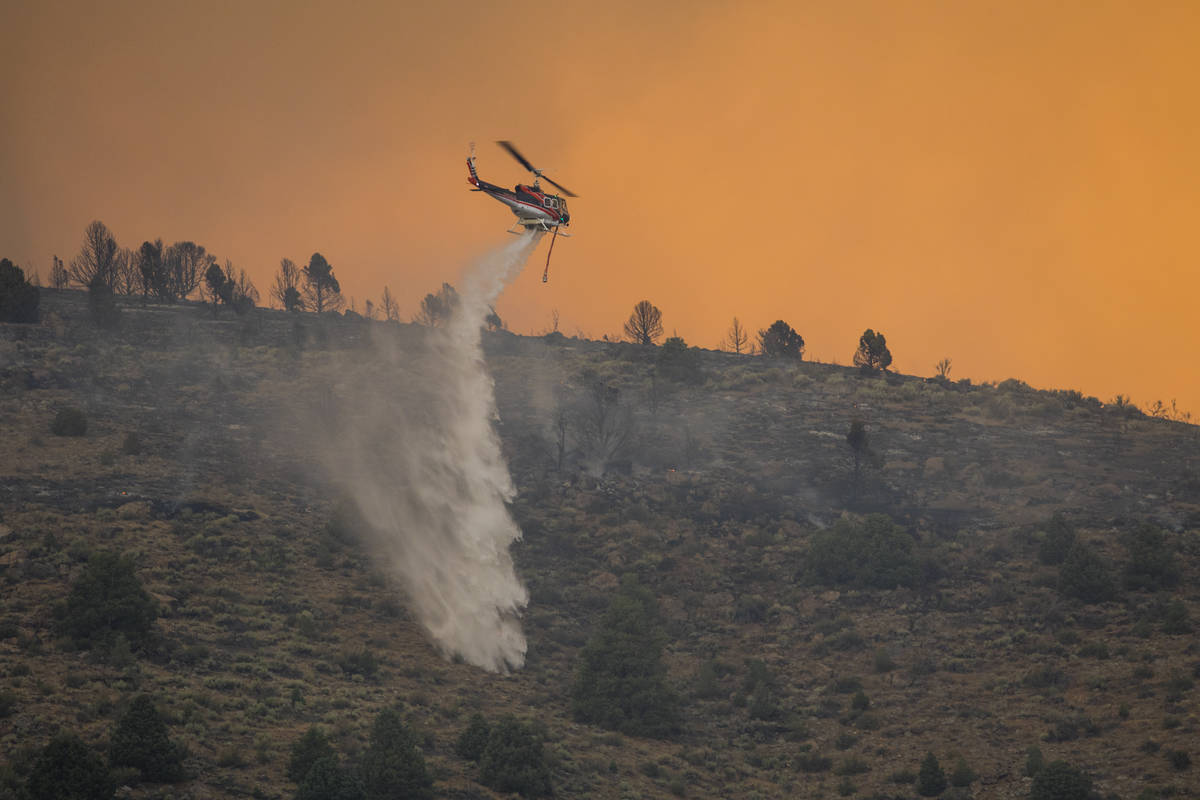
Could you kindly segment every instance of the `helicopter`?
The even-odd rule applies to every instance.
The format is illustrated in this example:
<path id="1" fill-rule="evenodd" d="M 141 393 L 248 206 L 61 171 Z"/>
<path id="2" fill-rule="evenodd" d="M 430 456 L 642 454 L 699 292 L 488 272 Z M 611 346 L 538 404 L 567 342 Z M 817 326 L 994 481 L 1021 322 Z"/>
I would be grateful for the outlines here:
<path id="1" fill-rule="evenodd" d="M 517 217 L 516 224 L 526 229 L 536 229 L 553 234 L 542 279 L 543 283 L 548 282 L 548 268 L 555 240 L 560 235 L 570 237 L 566 232 L 560 232 L 560 228 L 570 225 L 570 216 L 564 196 L 545 193 L 539 184 L 543 179 L 569 197 L 578 197 L 574 193 L 547 177 L 521 154 L 511 142 L 504 140 L 496 142 L 535 177 L 532 185 L 518 184 L 511 190 L 481 180 L 476 172 L 474 142 L 467 163 L 469 171 L 468 183 L 474 187 L 473 191 L 480 191 L 505 204 Z"/>

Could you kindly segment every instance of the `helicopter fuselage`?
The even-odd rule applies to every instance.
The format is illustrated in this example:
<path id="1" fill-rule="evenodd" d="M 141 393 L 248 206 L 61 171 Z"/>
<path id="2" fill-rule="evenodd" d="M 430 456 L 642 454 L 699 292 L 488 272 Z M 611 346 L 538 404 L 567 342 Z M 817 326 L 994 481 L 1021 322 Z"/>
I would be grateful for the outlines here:
<path id="1" fill-rule="evenodd" d="M 482 191 L 507 206 L 517 218 L 518 223 L 526 227 L 536 227 L 547 230 L 561 226 L 569 226 L 570 216 L 565 198 L 543 192 L 539 186 L 519 184 L 511 190 L 484 181 L 478 177 L 473 158 L 468 158 L 469 177 L 468 182 L 478 191 Z"/>

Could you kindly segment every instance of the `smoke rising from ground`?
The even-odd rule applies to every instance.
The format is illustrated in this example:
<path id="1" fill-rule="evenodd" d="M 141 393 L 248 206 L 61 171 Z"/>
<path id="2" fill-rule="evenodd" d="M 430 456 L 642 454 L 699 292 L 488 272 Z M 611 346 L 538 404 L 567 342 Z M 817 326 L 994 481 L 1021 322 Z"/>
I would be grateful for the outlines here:
<path id="1" fill-rule="evenodd" d="M 493 385 L 483 359 L 480 330 L 490 306 L 522 267 L 542 236 L 529 230 L 513 242 L 484 256 L 467 275 L 460 293 L 460 305 L 445 327 L 428 331 L 425 353 L 418 355 L 383 346 L 374 364 L 382 375 L 358 376 L 355 386 L 341 387 L 346 400 L 331 465 L 366 519 L 370 549 L 378 564 L 406 595 L 411 611 L 442 652 L 494 672 L 522 666 L 527 644 L 518 618 L 529 597 L 514 570 L 508 546 L 522 535 L 505 506 L 515 492 L 493 425 L 496 414 Z"/>

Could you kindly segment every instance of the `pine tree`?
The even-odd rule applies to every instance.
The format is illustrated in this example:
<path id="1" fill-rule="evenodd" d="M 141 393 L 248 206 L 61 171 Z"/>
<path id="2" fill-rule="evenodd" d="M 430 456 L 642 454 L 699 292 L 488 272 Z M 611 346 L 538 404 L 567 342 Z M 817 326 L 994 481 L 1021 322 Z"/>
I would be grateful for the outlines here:
<path id="1" fill-rule="evenodd" d="M 174 783 L 185 779 L 182 762 L 186 752 L 182 746 L 170 741 L 165 721 L 158 711 L 149 695 L 143 693 L 135 699 L 115 727 L 110 742 L 110 764 L 114 767 L 126 766 L 138 769 L 145 781 L 160 783 Z"/>
<path id="2" fill-rule="evenodd" d="M 99 755 L 91 751 L 77 735 L 69 733 L 60 733 L 53 738 L 37 756 L 26 784 L 26 795 L 34 800 L 109 800 L 113 795 L 115 786 L 108 769 Z"/>
<path id="3" fill-rule="evenodd" d="M 573 692 L 573 709 L 576 720 L 637 736 L 668 737 L 679 730 L 679 699 L 665 683 L 666 671 L 661 661 L 663 638 L 657 623 L 654 600 L 647 590 L 633 583 L 626 583 L 611 603 L 598 628 L 582 651 L 580 667 Z"/>
<path id="4" fill-rule="evenodd" d="M 392 800 L 399 797 L 421 800 L 432 797 L 432 780 L 428 773 L 424 758 L 415 736 L 394 709 L 385 709 L 377 716 L 372 729 L 369 745 L 361 761 L 361 774 L 366 791 L 366 797 L 372 800 Z"/>
<path id="5" fill-rule="evenodd" d="M 491 731 L 480 764 L 480 779 L 483 784 L 500 793 L 516 792 L 525 797 L 541 797 L 552 794 L 550 771 L 545 761 L 542 736 L 537 733 L 532 725 L 520 722 L 511 715 L 507 715 L 498 722 Z"/>
<path id="6" fill-rule="evenodd" d="M 308 771 L 315 763 L 324 758 L 332 756 L 336 759 L 336 752 L 328 738 L 321 729 L 314 725 L 310 727 L 302 737 L 293 744 L 287 772 L 288 778 L 297 784 L 302 783 Z"/>
<path id="7" fill-rule="evenodd" d="M 924 797 L 936 797 L 947 789 L 947 780 L 943 770 L 934 754 L 930 751 L 921 763 L 918 775 L 916 787 L 918 794 Z"/>

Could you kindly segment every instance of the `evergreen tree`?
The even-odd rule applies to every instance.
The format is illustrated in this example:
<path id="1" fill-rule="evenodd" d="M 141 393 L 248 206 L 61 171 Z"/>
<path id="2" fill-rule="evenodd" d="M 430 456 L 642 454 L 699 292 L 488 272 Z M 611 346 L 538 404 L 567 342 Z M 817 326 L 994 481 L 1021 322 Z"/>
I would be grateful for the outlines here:
<path id="1" fill-rule="evenodd" d="M 885 370 L 892 364 L 892 355 L 887 346 L 885 336 L 870 329 L 866 329 L 860 339 L 858 347 L 853 357 L 854 365 L 872 370 Z"/>
<path id="2" fill-rule="evenodd" d="M 456 751 L 459 756 L 469 761 L 480 761 L 486 748 L 491 731 L 491 727 L 484 716 L 479 713 L 472 715 L 467 727 L 460 736 L 456 744 Z"/>
<path id="3" fill-rule="evenodd" d="M 314 725 L 310 727 L 302 737 L 293 744 L 287 772 L 288 779 L 296 783 L 301 783 L 310 768 L 321 759 L 328 757 L 336 757 L 336 752 L 328 738 L 321 729 Z"/>
<path id="4" fill-rule="evenodd" d="M 661 659 L 663 636 L 657 623 L 654 599 L 647 590 L 633 583 L 626 583 L 612 601 L 600 624 L 581 653 L 581 663 L 573 692 L 573 711 L 576 720 L 637 736 L 666 737 L 678 732 L 680 722 L 679 699 L 665 683 L 666 671 Z"/>
<path id="5" fill-rule="evenodd" d="M 936 797 L 947 789 L 947 780 L 943 770 L 934 754 L 929 751 L 920 766 L 916 785 L 917 793 L 924 797 Z"/>
<path id="6" fill-rule="evenodd" d="M 38 289 L 27 280 L 23 270 L 8 259 L 0 259 L 0 322 L 25 323 L 36 323 L 39 318 L 38 310 L 40 298 Z"/>
<path id="7" fill-rule="evenodd" d="M 25 787 L 27 797 L 31 800 L 107 800 L 113 796 L 115 786 L 108 769 L 100 756 L 90 750 L 74 733 L 60 733 L 53 738 L 37 756 Z"/>
<path id="8" fill-rule="evenodd" d="M 308 265 L 303 268 L 305 283 L 305 307 L 319 314 L 328 311 L 335 311 L 341 308 L 344 303 L 344 299 L 341 294 L 340 285 L 329 262 L 319 252 L 313 254 Z"/>
<path id="9" fill-rule="evenodd" d="M 1117 584 L 1110 568 L 1103 558 L 1085 542 L 1079 541 L 1072 546 L 1059 570 L 1058 588 L 1061 593 L 1087 603 L 1098 603 L 1113 599 L 1117 591 Z"/>
<path id="10" fill-rule="evenodd" d="M 541 797 L 552 794 L 549 766 L 545 762 L 542 736 L 535 731 L 532 725 L 520 722 L 510 714 L 501 719 L 491 731 L 480 763 L 480 779 L 483 784 L 500 793 L 516 792 L 525 797 Z"/>
<path id="11" fill-rule="evenodd" d="M 171 742 L 165 721 L 158 711 L 149 695 L 143 693 L 135 699 L 117 724 L 110 741 L 110 764 L 114 767 L 128 766 L 138 769 L 144 780 L 159 783 L 174 783 L 185 779 L 182 762 L 187 752 L 181 745 Z"/>
<path id="12" fill-rule="evenodd" d="M 89 648 L 98 643 L 107 642 L 117 634 L 123 634 L 131 645 L 139 647 L 147 643 L 151 635 L 158 612 L 156 604 L 143 587 L 136 574 L 132 559 L 110 551 L 101 551 L 92 555 L 83 571 L 72 586 L 62 613 L 61 628 L 79 647 Z"/>
<path id="13" fill-rule="evenodd" d="M 1029 796 L 1030 800 L 1087 800 L 1091 791 L 1092 781 L 1078 769 L 1059 759 L 1048 764 L 1034 776 Z"/>
<path id="14" fill-rule="evenodd" d="M 801 335 L 783 320 L 777 320 L 768 329 L 758 331 L 759 351 L 765 357 L 789 358 L 799 360 L 803 358 L 805 343 Z"/>
<path id="15" fill-rule="evenodd" d="M 342 767 L 336 755 L 331 753 L 323 756 L 310 763 L 295 795 L 295 800 L 366 800 L 367 794 L 362 781 L 351 772 Z M 396 797 L 407 797 L 407 795 L 396 795 Z"/>
<path id="16" fill-rule="evenodd" d="M 369 800 L 392 800 L 398 797 L 420 800 L 432 797 L 432 780 L 428 773 L 424 758 L 415 736 L 394 709 L 385 709 L 377 716 L 372 729 L 369 745 L 361 761 L 361 775 Z"/>
<path id="17" fill-rule="evenodd" d="M 1176 557 L 1175 548 L 1171 545 L 1168 533 L 1154 524 L 1146 523 L 1125 538 L 1125 545 L 1130 558 L 1124 569 L 1124 583 L 1128 589 L 1154 591 L 1176 585 L 1180 579 L 1180 570 Z"/>

